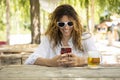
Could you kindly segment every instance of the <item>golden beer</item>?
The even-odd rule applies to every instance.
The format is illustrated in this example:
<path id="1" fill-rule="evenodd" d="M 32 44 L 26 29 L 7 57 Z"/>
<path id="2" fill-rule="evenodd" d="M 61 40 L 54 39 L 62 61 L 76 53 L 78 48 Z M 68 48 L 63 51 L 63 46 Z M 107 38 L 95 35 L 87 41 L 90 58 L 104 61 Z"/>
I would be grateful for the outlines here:
<path id="1" fill-rule="evenodd" d="M 87 59 L 88 63 L 88 67 L 98 67 L 100 65 L 101 61 L 101 54 L 97 51 L 89 51 L 88 54 L 88 61 Z"/>
<path id="2" fill-rule="evenodd" d="M 99 66 L 100 62 L 100 58 L 96 58 L 88 57 L 88 65 L 92 67 L 93 65 L 93 67 L 98 66 Z"/>

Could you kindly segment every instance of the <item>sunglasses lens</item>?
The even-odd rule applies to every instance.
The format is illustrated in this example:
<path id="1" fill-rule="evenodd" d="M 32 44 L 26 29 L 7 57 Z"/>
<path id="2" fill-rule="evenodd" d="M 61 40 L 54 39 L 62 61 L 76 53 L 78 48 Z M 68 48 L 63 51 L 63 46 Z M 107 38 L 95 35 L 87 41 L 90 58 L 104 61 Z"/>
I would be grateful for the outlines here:
<path id="1" fill-rule="evenodd" d="M 62 27 L 66 24 L 61 22 L 57 24 L 59 25 L 58 26 Z"/>
<path id="2" fill-rule="evenodd" d="M 71 26 L 73 25 L 73 22 L 68 22 L 68 25 Z"/>

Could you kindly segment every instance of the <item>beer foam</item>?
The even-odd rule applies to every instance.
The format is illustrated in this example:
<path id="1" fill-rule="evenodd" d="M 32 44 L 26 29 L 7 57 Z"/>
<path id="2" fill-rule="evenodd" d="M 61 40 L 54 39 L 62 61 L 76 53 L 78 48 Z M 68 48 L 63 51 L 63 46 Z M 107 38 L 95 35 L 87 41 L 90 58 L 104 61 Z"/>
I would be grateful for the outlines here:
<path id="1" fill-rule="evenodd" d="M 88 57 L 94 58 L 98 58 L 99 57 L 100 59 L 101 56 L 99 52 L 100 51 L 88 51 Z"/>

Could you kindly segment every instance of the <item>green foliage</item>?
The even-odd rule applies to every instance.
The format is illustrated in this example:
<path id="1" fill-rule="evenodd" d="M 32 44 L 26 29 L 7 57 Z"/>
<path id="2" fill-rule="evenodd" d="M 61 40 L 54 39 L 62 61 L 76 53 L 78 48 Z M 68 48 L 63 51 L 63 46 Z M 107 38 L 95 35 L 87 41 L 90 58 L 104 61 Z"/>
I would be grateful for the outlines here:
<path id="1" fill-rule="evenodd" d="M 120 0 L 108 0 L 109 2 L 108 10 L 112 13 L 116 13 L 120 14 L 120 5 L 119 7 L 120 3 Z"/>
<path id="2" fill-rule="evenodd" d="M 88 1 L 90 0 L 83 0 L 79 1 L 82 8 L 84 8 L 88 7 L 90 2 Z"/>
<path id="3" fill-rule="evenodd" d="M 10 24 L 11 28 L 10 33 L 12 34 L 21 33 L 25 33 L 29 32 L 29 34 L 31 29 L 30 22 L 30 4 L 29 0 L 10 0 Z M 110 15 L 115 13 L 120 14 L 120 0 L 94 0 L 94 5 L 95 11 L 94 16 L 95 20 L 95 24 L 97 24 L 102 21 L 101 20 L 102 18 L 105 19 L 109 19 L 109 17 Z M 93 0 L 61 0 L 58 5 L 63 4 L 69 4 L 73 6 L 80 16 L 82 16 L 83 25 L 84 25 L 88 24 L 86 22 L 86 10 L 88 6 L 90 8 L 91 4 L 91 1 Z M 7 35 L 5 34 L 6 30 L 6 0 L 0 0 L 0 40 L 4 38 L 2 34 Z M 48 21 L 49 23 L 48 17 L 50 13 L 47 12 L 41 8 L 40 9 L 40 17 L 41 29 L 44 31 L 47 27 Z M 103 14 L 105 11 L 109 11 L 110 12 L 106 15 L 103 15 Z M 89 13 L 88 16 L 89 17 L 91 17 Z M 89 10 L 90 13 L 90 9 Z"/>
<path id="4" fill-rule="evenodd" d="M 1 0 L 0 3 L 0 30 L 5 30 L 5 0 Z"/>
<path id="5" fill-rule="evenodd" d="M 11 7 L 12 5 L 11 10 L 11 16 L 12 20 L 11 18 L 13 24 L 12 25 L 12 26 L 17 27 L 24 28 L 26 28 L 30 29 L 27 27 L 30 27 L 30 7 L 29 0 L 13 0 L 13 2 L 11 2 Z M 14 24 L 15 21 L 16 24 Z"/>
<path id="6" fill-rule="evenodd" d="M 0 30 L 3 31 L 5 30 L 5 25 L 3 21 L 1 19 L 0 22 Z"/>
<path id="7" fill-rule="evenodd" d="M 11 3 L 9 3 L 10 5 L 9 10 L 10 8 L 10 28 L 11 26 L 10 30 L 10 34 L 22 33 L 20 34 L 24 33 L 28 33 L 29 32 L 30 34 L 30 5 L 29 0 L 12 0 L 8 1 Z M 1 34 L 5 34 L 6 36 L 6 0 L 0 0 L 0 18 L 1 16 L 0 20 L 0 40 L 6 39 L 5 38 L 5 36 L 1 35 Z"/>

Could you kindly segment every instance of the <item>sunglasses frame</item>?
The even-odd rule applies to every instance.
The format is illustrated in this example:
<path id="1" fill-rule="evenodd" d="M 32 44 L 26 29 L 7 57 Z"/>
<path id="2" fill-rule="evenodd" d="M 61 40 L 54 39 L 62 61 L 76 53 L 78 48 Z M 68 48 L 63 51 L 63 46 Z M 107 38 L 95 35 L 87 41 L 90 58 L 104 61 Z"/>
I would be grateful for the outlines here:
<path id="1" fill-rule="evenodd" d="M 57 25 L 61 28 L 62 28 L 66 25 L 70 26 L 69 27 L 73 26 L 73 22 L 71 21 L 67 21 L 69 22 L 57 22 Z M 59 23 L 64 23 L 64 25 L 63 26 L 59 26 Z M 67 23 L 72 23 L 72 25 L 71 26 Z"/>

